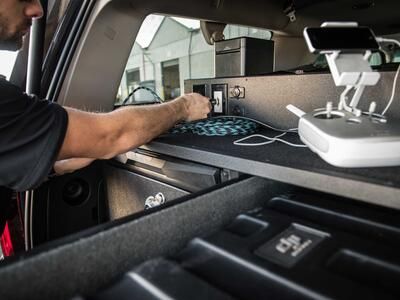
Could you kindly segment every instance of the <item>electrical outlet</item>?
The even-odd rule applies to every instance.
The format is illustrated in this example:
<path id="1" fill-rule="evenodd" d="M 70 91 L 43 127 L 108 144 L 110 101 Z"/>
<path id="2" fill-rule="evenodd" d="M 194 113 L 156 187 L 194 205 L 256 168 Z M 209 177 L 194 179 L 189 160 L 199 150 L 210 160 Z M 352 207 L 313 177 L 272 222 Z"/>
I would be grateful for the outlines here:
<path id="1" fill-rule="evenodd" d="M 227 94 L 228 90 L 227 88 L 227 84 L 214 84 L 212 85 L 211 86 L 211 96 L 215 101 L 213 110 L 213 114 L 218 115 L 223 115 L 227 113 L 228 105 L 228 99 Z"/>
<path id="2" fill-rule="evenodd" d="M 214 112 L 217 113 L 223 113 L 223 92 L 221 91 L 214 91 L 213 94 L 213 99 L 215 99 L 216 103 L 214 105 Z"/>

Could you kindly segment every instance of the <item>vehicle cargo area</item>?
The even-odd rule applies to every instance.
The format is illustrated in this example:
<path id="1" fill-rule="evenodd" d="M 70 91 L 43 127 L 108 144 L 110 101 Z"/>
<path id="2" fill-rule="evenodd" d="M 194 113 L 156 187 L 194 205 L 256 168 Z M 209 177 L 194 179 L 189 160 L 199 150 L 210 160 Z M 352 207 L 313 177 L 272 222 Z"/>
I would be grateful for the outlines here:
<path id="1" fill-rule="evenodd" d="M 1 292 L 4 297 L 11 298 L 26 297 L 32 290 L 41 291 L 40 298 L 44 299 L 73 297 L 77 290 L 83 299 L 129 299 L 133 298 L 152 299 L 165 295 L 177 299 L 186 299 L 189 295 L 197 299 L 259 299 L 267 295 L 284 299 L 303 298 L 329 298 L 348 299 L 358 295 L 369 300 L 384 295 L 386 299 L 398 297 L 397 283 L 399 276 L 399 212 L 366 204 L 362 205 L 352 200 L 320 193 L 265 179 L 251 177 L 226 184 L 222 187 L 176 200 L 174 204 L 167 203 L 163 208 L 122 219 L 80 234 L 78 239 L 70 238 L 63 242 L 53 242 L 42 248 L 38 247 L 29 258 L 2 266 L 0 273 L 3 288 Z M 15 279 L 30 280 L 30 285 L 15 289 Z M 43 276 L 36 276 L 38 268 Z"/>
<path id="2" fill-rule="evenodd" d="M 144 145 L 126 147 L 117 155 L 103 156 L 84 168 L 61 176 L 51 176 L 35 189 L 16 194 L 22 242 L 20 251 L 0 261 L 0 299 L 60 299 L 83 300 L 134 299 L 241 299 L 400 299 L 400 154 L 394 150 L 400 149 L 400 42 L 399 3 L 393 0 L 375 1 L 188 0 L 184 5 L 178 1 L 96 0 L 72 0 L 63 4 L 66 14 L 62 17 L 40 65 L 41 96 L 64 107 L 115 115 L 118 110 L 161 106 L 189 94 L 200 94 L 210 108 L 199 120 L 183 119 Z M 328 27 L 341 33 L 336 40 L 340 47 L 317 47 L 311 31 L 323 32 Z M 344 45 L 342 41 L 358 42 L 343 36 L 346 29 L 365 33 L 372 44 L 369 48 Z M 171 119 L 181 111 L 172 109 Z M 160 124 L 161 114 L 152 116 Z M 325 36 L 321 43 L 335 40 Z M 17 62 L 27 60 L 21 54 Z"/>

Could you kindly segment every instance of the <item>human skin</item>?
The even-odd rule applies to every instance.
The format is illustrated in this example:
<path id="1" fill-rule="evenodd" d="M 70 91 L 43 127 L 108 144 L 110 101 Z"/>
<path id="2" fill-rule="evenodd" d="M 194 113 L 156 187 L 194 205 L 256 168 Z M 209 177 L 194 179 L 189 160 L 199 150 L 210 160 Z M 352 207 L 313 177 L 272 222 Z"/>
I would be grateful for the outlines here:
<path id="1" fill-rule="evenodd" d="M 166 131 L 179 121 L 191 121 L 206 118 L 212 107 L 209 99 L 198 94 L 193 93 L 180 96 L 172 101 L 158 105 L 135 107 L 125 107 L 109 113 L 92 113 L 65 107 L 68 114 L 68 125 L 65 137 L 53 168 L 59 174 L 68 173 L 86 166 L 96 159 L 108 159 L 144 144 Z M 0 49 L 7 50 L 19 50 L 23 43 L 23 37 L 28 33 L 33 19 L 43 17 L 43 10 L 39 0 L 0 0 Z"/>
<path id="2" fill-rule="evenodd" d="M 43 16 L 43 10 L 39 0 L 0 0 L 0 49 L 12 51 L 15 51 L 21 48 L 23 43 L 23 38 L 28 32 L 32 23 L 32 20 Z"/>

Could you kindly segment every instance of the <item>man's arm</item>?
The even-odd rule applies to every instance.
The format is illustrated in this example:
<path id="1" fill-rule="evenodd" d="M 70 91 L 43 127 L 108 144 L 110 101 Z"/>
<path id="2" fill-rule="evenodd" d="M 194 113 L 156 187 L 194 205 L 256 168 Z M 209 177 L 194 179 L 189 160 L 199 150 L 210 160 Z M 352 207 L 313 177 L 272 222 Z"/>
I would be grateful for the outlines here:
<path id="1" fill-rule="evenodd" d="M 91 113 L 68 108 L 67 109 L 69 121 L 66 135 L 62 146 L 58 156 L 58 160 L 62 160 L 74 158 L 108 159 L 142 145 L 150 141 L 154 138 L 166 131 L 179 121 L 185 120 L 190 121 L 205 118 L 211 109 L 209 99 L 198 94 L 189 94 L 180 97 L 172 101 L 158 105 L 127 107 L 122 108 L 109 113 Z"/>
<path id="2" fill-rule="evenodd" d="M 63 175 L 85 167 L 92 163 L 95 159 L 91 158 L 69 158 L 71 159 L 67 159 L 56 161 L 54 165 L 53 169 L 56 175 Z"/>

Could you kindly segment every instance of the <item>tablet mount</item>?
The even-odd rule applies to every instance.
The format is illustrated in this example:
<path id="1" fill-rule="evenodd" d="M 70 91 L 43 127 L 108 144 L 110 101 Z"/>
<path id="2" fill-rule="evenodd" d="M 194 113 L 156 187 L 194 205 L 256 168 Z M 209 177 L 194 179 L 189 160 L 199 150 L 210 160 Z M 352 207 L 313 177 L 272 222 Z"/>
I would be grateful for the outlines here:
<path id="1" fill-rule="evenodd" d="M 292 105 L 288 105 L 287 109 L 299 117 L 298 132 L 301 139 L 309 148 L 330 164 L 340 167 L 362 167 L 395 166 L 400 165 L 400 123 L 393 120 L 388 121 L 383 115 L 374 113 L 376 108 L 376 102 L 370 102 L 368 112 L 363 112 L 358 106 L 364 90 L 366 86 L 374 86 L 380 80 L 380 74 L 372 70 L 368 62 L 371 53 L 370 49 L 360 50 L 323 50 L 318 52 L 325 54 L 331 72 L 336 86 L 346 86 L 340 97 L 338 107 L 333 107 L 332 102 L 327 102 L 326 107 L 307 113 Z M 358 23 L 324 23 L 321 27 L 357 27 Z M 309 39 L 306 32 L 305 37 L 311 52 L 316 52 Z M 348 103 L 349 93 L 355 91 L 349 104 Z"/>
<path id="2" fill-rule="evenodd" d="M 362 53 L 348 53 L 340 51 L 325 52 L 325 56 L 327 61 L 336 86 L 347 86 L 341 95 L 339 103 L 338 110 L 345 110 L 353 114 L 358 117 L 362 114 L 361 110 L 357 108 L 359 101 L 366 86 L 374 86 L 380 80 L 380 74 L 372 70 L 368 61 L 371 55 L 371 50 L 366 50 Z M 357 27 L 358 23 L 325 23 L 320 27 Z M 371 102 L 369 109 L 370 114 L 374 113 L 376 106 L 376 102 Z M 348 94 L 353 90 L 355 91 L 349 105 L 347 104 Z M 327 113 L 330 113 L 331 104 L 327 104 Z"/>

